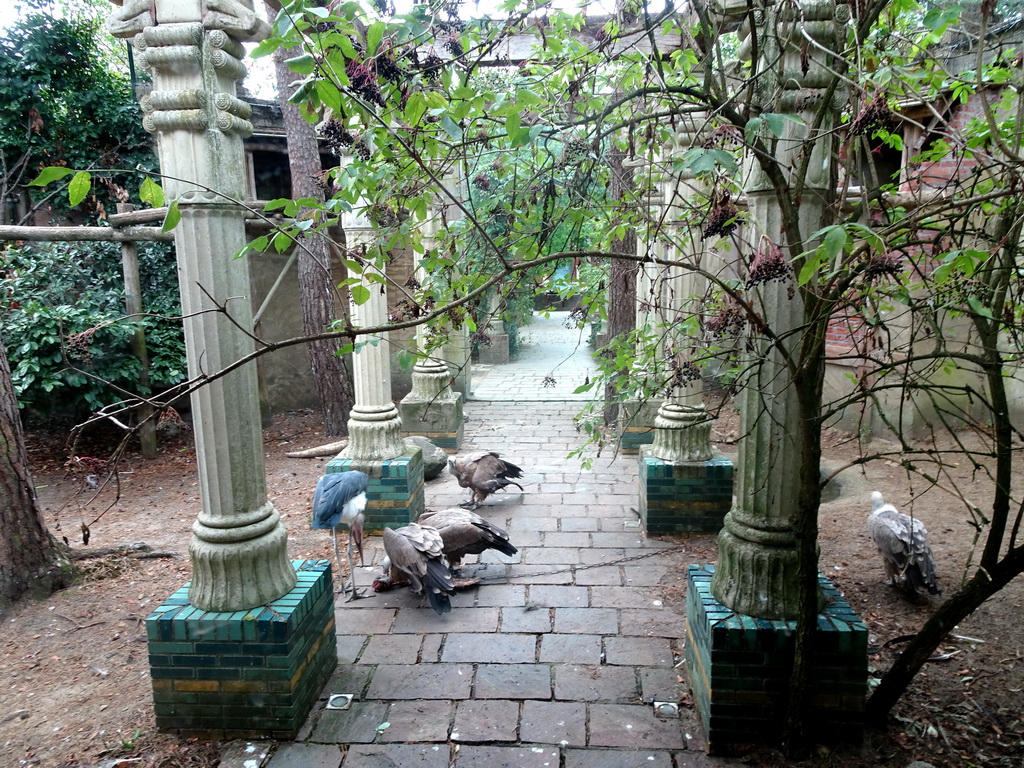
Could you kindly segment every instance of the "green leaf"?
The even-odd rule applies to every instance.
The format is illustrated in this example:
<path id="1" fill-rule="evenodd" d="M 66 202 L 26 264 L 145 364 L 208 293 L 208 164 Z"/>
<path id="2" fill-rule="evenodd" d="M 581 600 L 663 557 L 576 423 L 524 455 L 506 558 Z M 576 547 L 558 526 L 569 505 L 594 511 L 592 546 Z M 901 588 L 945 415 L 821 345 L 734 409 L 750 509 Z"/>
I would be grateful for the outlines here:
<path id="1" fill-rule="evenodd" d="M 312 74 L 316 68 L 316 60 L 309 54 L 303 54 L 293 58 L 288 59 L 284 62 L 289 69 L 299 74 L 306 75 Z"/>
<path id="2" fill-rule="evenodd" d="M 180 221 L 181 218 L 178 201 L 174 201 L 170 205 L 161 228 L 161 232 L 167 232 L 175 228 Z"/>
<path id="3" fill-rule="evenodd" d="M 847 242 L 847 234 L 845 230 L 842 226 L 835 226 L 830 228 L 823 241 L 822 246 L 825 256 L 830 260 L 836 259 L 845 247 Z"/>
<path id="4" fill-rule="evenodd" d="M 786 113 L 763 113 L 761 116 L 765 124 L 775 137 L 781 137 L 786 123 L 791 122 L 800 124 L 804 123 L 798 116 Z"/>
<path id="5" fill-rule="evenodd" d="M 140 190 L 140 199 L 154 208 L 162 207 L 165 203 L 164 193 L 161 186 L 153 181 L 151 177 L 147 176 L 143 180 Z"/>
<path id="6" fill-rule="evenodd" d="M 441 126 L 452 139 L 459 141 L 463 138 L 463 132 L 460 126 L 451 119 L 448 115 L 443 115 L 440 121 Z"/>
<path id="7" fill-rule="evenodd" d="M 88 194 L 91 189 L 91 174 L 86 171 L 78 171 L 74 176 L 69 186 L 69 202 L 71 207 L 75 207 L 81 203 Z"/>
<path id="8" fill-rule="evenodd" d="M 370 299 L 370 291 L 365 285 L 354 285 L 350 287 L 350 293 L 353 304 L 361 305 Z"/>
<path id="9" fill-rule="evenodd" d="M 377 51 L 384 34 L 386 24 L 382 21 L 377 21 L 371 25 L 367 31 L 367 56 L 373 56 Z"/>
<path id="10" fill-rule="evenodd" d="M 995 319 L 990 308 L 984 306 L 977 297 L 971 296 L 967 298 L 968 306 L 978 315 L 990 319 Z"/>
<path id="11" fill-rule="evenodd" d="M 798 275 L 798 284 L 802 286 L 806 284 L 818 271 L 824 259 L 824 255 L 821 249 L 817 249 L 807 257 Z"/>
<path id="12" fill-rule="evenodd" d="M 427 104 L 423 94 L 418 91 L 410 95 L 405 107 L 405 120 L 411 126 L 415 127 L 420 121 L 427 108 Z"/>
<path id="13" fill-rule="evenodd" d="M 521 119 L 518 112 L 512 112 L 507 116 L 505 125 L 507 133 L 510 137 L 517 133 L 521 125 Z"/>
<path id="14" fill-rule="evenodd" d="M 50 166 L 43 169 L 37 177 L 25 186 L 45 186 L 55 180 L 61 179 L 75 172 L 74 169 L 63 167 L 54 167 Z"/>

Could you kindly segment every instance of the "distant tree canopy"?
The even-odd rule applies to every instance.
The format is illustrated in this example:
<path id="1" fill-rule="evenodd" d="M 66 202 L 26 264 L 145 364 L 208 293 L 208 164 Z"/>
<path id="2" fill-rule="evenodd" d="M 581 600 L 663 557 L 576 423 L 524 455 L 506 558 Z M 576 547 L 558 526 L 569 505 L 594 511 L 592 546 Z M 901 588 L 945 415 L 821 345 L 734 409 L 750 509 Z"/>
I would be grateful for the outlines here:
<path id="1" fill-rule="evenodd" d="M 101 30 L 102 19 L 83 13 L 59 18 L 37 9 L 0 33 L 0 130 L 0 186 L 5 204 L 0 212 L 0 223 L 16 223 L 43 194 L 36 190 L 33 201 L 21 185 L 35 177 L 43 166 L 58 166 L 103 171 L 102 179 L 74 213 L 93 222 L 138 190 L 141 179 L 134 169 L 152 170 L 158 166 L 150 137 L 142 127 L 139 108 L 130 80 L 114 53 L 116 44 Z M 61 215 L 69 214 L 66 196 L 48 194 L 46 203 Z"/>

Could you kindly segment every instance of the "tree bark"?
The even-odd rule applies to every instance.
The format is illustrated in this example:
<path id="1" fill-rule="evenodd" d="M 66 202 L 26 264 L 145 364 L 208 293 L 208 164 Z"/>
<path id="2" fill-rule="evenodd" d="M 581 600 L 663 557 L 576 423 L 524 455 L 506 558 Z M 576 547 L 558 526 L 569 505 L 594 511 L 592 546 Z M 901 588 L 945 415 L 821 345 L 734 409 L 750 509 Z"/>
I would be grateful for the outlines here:
<path id="1" fill-rule="evenodd" d="M 292 197 L 324 200 L 324 192 L 319 179 L 322 170 L 317 139 L 313 126 L 306 122 L 297 107 L 287 102 L 295 90 L 290 84 L 295 75 L 284 65 L 284 52 L 280 50 L 274 56 L 279 98 L 287 139 Z M 315 234 L 298 244 L 297 264 L 304 335 L 322 334 L 337 317 L 329 244 L 323 236 Z M 323 415 L 326 435 L 348 435 L 347 419 L 354 402 L 350 373 L 345 367 L 344 360 L 338 353 L 340 341 L 330 339 L 309 342 L 307 346 L 314 385 Z"/>
<path id="2" fill-rule="evenodd" d="M 636 307 L 637 263 L 631 260 L 611 259 L 608 289 L 608 322 L 606 336 L 609 345 L 619 337 L 635 329 Z M 616 147 L 609 154 L 610 175 L 609 196 L 612 201 L 621 201 L 628 196 L 633 186 L 633 173 L 624 165 L 625 153 Z M 606 425 L 614 423 L 618 416 L 617 376 L 610 380 L 605 389 L 606 404 L 604 417 Z M 624 236 L 611 243 L 610 248 L 611 252 L 635 255 L 637 251 L 637 237 L 635 231 L 628 229 Z M 629 370 L 620 372 L 623 376 L 629 374 Z"/>
<path id="3" fill-rule="evenodd" d="M 27 597 L 42 598 L 67 585 L 73 575 L 72 567 L 46 528 L 36 502 L 24 439 L 7 356 L 0 338 L 0 615 L 15 601 Z"/>

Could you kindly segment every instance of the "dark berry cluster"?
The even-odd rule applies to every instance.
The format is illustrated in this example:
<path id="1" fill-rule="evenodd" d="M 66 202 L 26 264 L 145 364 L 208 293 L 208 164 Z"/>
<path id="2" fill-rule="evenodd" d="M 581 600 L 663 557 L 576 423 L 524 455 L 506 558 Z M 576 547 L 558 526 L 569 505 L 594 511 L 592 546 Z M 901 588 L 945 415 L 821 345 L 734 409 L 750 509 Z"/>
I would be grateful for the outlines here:
<path id="1" fill-rule="evenodd" d="M 391 83 L 397 85 L 403 82 L 406 78 L 406 73 L 398 64 L 392 51 L 388 51 L 377 55 L 376 61 L 376 68 L 379 76 Z"/>
<path id="2" fill-rule="evenodd" d="M 556 386 L 557 382 L 555 378 L 549 374 L 544 377 L 541 383 L 543 388 L 551 388 Z"/>
<path id="3" fill-rule="evenodd" d="M 882 129 L 890 130 L 897 122 L 894 114 L 884 99 L 876 97 L 866 102 L 858 115 L 851 121 L 848 131 L 851 136 L 864 135 L 870 134 L 877 130 Z"/>
<path id="4" fill-rule="evenodd" d="M 81 332 L 72 334 L 66 338 L 66 342 L 69 357 L 75 358 L 87 364 L 92 362 L 92 355 L 91 344 L 96 328 L 91 328 Z"/>
<path id="5" fill-rule="evenodd" d="M 719 307 L 718 311 L 706 319 L 704 323 L 705 330 L 713 336 L 718 338 L 727 337 L 737 337 L 742 333 L 745 326 L 744 314 L 738 305 L 731 303 L 725 303 Z"/>
<path id="6" fill-rule="evenodd" d="M 472 335 L 471 340 L 473 345 L 480 348 L 490 348 L 492 345 L 492 337 L 483 331 L 478 331 Z"/>
<path id="7" fill-rule="evenodd" d="M 444 47 L 453 57 L 458 58 L 464 54 L 464 49 L 458 36 L 453 36 L 448 39 L 444 45 Z"/>
<path id="8" fill-rule="evenodd" d="M 579 135 L 569 138 L 563 145 L 563 151 L 558 163 L 559 167 L 567 167 L 579 164 L 583 160 L 589 155 L 591 147 L 590 143 L 584 136 Z"/>
<path id="9" fill-rule="evenodd" d="M 704 148 L 726 148 L 738 145 L 740 142 L 740 135 L 738 131 L 734 126 L 723 125 L 717 127 L 706 135 L 700 145 Z"/>
<path id="10" fill-rule="evenodd" d="M 580 306 L 573 308 L 566 317 L 563 324 L 567 329 L 575 330 L 583 327 L 587 320 L 588 315 L 587 310 Z"/>
<path id="11" fill-rule="evenodd" d="M 969 306 L 969 300 L 973 298 L 984 304 L 989 296 L 988 288 L 979 280 L 969 277 L 961 272 L 954 272 L 944 281 L 936 286 L 935 295 L 935 300 L 938 305 L 951 308 Z"/>
<path id="12" fill-rule="evenodd" d="M 479 174 L 473 178 L 472 183 L 474 186 L 481 190 L 486 191 L 490 190 L 491 186 L 490 178 L 484 174 Z"/>
<path id="13" fill-rule="evenodd" d="M 747 289 L 774 281 L 784 282 L 792 278 L 792 270 L 778 246 L 773 243 L 769 242 L 759 248 L 748 268 L 748 278 L 746 284 Z"/>
<path id="14" fill-rule="evenodd" d="M 350 82 L 350 89 L 367 101 L 383 106 L 384 102 L 383 96 L 375 74 L 366 63 L 355 59 L 350 59 L 346 66 L 346 73 Z"/>
<path id="15" fill-rule="evenodd" d="M 346 154 L 355 142 L 353 135 L 344 128 L 341 122 L 332 117 L 327 122 L 322 129 L 322 135 L 326 144 L 331 152 L 336 155 Z"/>
<path id="16" fill-rule="evenodd" d="M 888 252 L 884 253 L 873 253 L 869 256 L 864 272 L 865 279 L 870 281 L 887 276 L 895 278 L 901 274 L 903 266 L 900 254 L 896 252 Z"/>
<path id="17" fill-rule="evenodd" d="M 670 363 L 670 367 L 671 375 L 666 385 L 666 391 L 670 391 L 676 388 L 684 387 L 690 383 L 701 380 L 702 377 L 699 369 L 692 361 L 686 360 L 682 360 L 679 356 L 675 356 Z"/>
<path id="18" fill-rule="evenodd" d="M 393 209 L 382 203 L 375 203 L 367 210 L 367 216 L 374 225 L 379 228 L 388 228 L 396 226 L 399 221 L 399 217 Z"/>
<path id="19" fill-rule="evenodd" d="M 385 16 L 391 16 L 395 14 L 396 10 L 393 2 L 389 0 L 372 0 L 373 5 L 380 15 Z"/>
<path id="20" fill-rule="evenodd" d="M 722 237 L 727 236 L 735 230 L 737 225 L 738 211 L 736 207 L 732 202 L 730 195 L 726 194 L 714 199 L 711 211 L 706 218 L 702 235 L 702 240 L 714 237 Z"/>
<path id="21" fill-rule="evenodd" d="M 419 63 L 420 71 L 425 78 L 433 83 L 439 80 L 444 68 L 444 62 L 436 52 L 432 51 Z"/>

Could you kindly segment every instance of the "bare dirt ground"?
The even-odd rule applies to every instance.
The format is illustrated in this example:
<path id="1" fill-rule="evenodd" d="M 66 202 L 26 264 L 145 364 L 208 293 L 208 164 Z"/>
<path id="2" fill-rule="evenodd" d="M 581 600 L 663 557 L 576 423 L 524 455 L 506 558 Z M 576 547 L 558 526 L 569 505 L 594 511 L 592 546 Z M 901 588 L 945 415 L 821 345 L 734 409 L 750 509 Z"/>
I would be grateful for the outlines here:
<path id="1" fill-rule="evenodd" d="M 82 476 L 67 471 L 61 438 L 35 433 L 29 435 L 30 457 L 48 527 L 77 549 L 82 548 L 82 523 L 90 529 L 90 547 L 142 542 L 168 557 L 141 559 L 118 555 L 85 561 L 80 582 L 44 601 L 25 604 L 0 622 L 0 766 L 76 767 L 95 766 L 215 767 L 224 743 L 199 742 L 156 732 L 152 710 L 144 622 L 146 615 L 189 578 L 187 544 L 199 501 L 191 433 L 162 441 L 160 457 L 147 462 L 131 451 L 119 467 L 120 499 L 108 490 L 96 498 L 84 493 Z M 1024 766 L 1024 663 L 1020 617 L 1024 603 L 1024 580 L 1018 579 L 960 626 L 941 648 L 942 659 L 928 664 L 896 709 L 887 730 L 868 732 L 864 745 L 820 754 L 806 765 L 900 767 L 918 758 L 939 766 Z M 865 530 L 869 491 L 881 490 L 888 500 L 909 513 L 912 490 L 906 475 L 896 466 L 879 461 L 866 470 L 843 473 L 839 497 L 822 505 L 821 569 L 838 585 L 871 629 L 871 670 L 884 671 L 903 645 L 888 642 L 916 631 L 940 602 L 913 603 L 883 582 L 882 565 Z M 288 528 L 290 558 L 330 557 L 330 537 L 307 526 L 313 487 L 327 459 L 289 459 L 284 453 L 326 442 L 314 413 L 279 414 L 265 434 L 268 492 Z M 974 535 L 964 510 L 938 489 L 913 499 L 913 512 L 924 520 L 932 536 L 942 587 L 951 595 L 963 574 Z M 858 446 L 841 435 L 829 435 L 826 468 L 857 455 Z M 986 484 L 965 466 L 956 482 L 970 499 L 984 508 Z M 714 537 L 700 537 L 686 542 L 699 560 L 714 559 Z M 778 754 L 747 755 L 743 765 L 788 765 Z M 683 572 L 676 583 L 663 584 L 667 599 L 682 600 Z M 83 445 L 79 455 L 102 456 L 105 445 Z"/>

